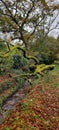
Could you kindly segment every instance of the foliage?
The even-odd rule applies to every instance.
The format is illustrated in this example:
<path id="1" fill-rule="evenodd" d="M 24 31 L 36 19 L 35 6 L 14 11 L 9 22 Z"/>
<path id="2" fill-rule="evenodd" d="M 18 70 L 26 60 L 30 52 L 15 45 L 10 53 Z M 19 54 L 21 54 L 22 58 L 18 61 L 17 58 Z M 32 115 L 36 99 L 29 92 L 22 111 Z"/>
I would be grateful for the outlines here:
<path id="1" fill-rule="evenodd" d="M 36 32 L 38 37 L 38 29 L 39 31 L 39 36 L 41 39 L 41 41 L 47 36 L 49 32 L 53 30 L 58 28 L 59 23 L 57 22 L 56 21 L 56 25 L 52 26 L 55 20 L 56 18 L 57 20 L 58 15 L 59 7 L 58 3 L 53 4 L 54 0 L 48 0 L 50 1 L 43 0 L 43 1 L 41 0 L 37 1 L 39 0 L 33 1 L 29 0 L 31 1 L 26 0 L 22 1 L 16 1 L 14 0 L 13 2 L 11 1 L 1 0 L 0 3 L 0 26 L 1 32 L 5 33 L 6 32 L 10 34 L 10 32 L 12 37 L 11 39 L 7 36 L 6 41 L 7 45 L 10 51 L 10 45 L 11 40 L 19 39 L 18 40 L 19 42 L 22 41 L 23 45 L 28 49 L 29 46 L 28 46 L 30 42 L 31 42 L 35 39 L 36 35 Z M 57 13 L 55 16 L 55 13 L 54 13 L 57 9 Z M 30 28 L 30 32 L 29 30 L 28 28 Z M 9 38 L 9 40 L 7 39 Z"/>
<path id="2" fill-rule="evenodd" d="M 1 81 L 0 82 L 0 106 L 1 108 L 3 104 L 8 98 L 9 97 L 13 95 L 13 93 L 15 93 L 19 88 L 23 87 L 25 81 L 24 78 L 20 78 L 16 76 L 15 78 L 11 77 L 10 78 L 7 74 L 6 76 L 2 77 L 4 76 L 0 77 Z M 3 81 L 3 79 L 4 79 L 4 80 Z"/>
<path id="3" fill-rule="evenodd" d="M 57 88 L 53 87 L 51 81 L 50 84 L 49 84 L 44 81 L 39 85 L 40 84 L 38 84 L 31 88 L 31 91 L 29 91 L 28 95 L 24 98 L 20 106 L 19 102 L 18 104 L 17 102 L 16 109 L 14 109 L 14 110 L 10 112 L 10 114 L 2 125 L 0 125 L 0 129 L 3 130 L 5 128 L 10 128 L 11 130 L 13 129 L 18 130 L 18 128 L 21 129 L 36 130 L 36 129 L 55 130 L 55 128 L 59 128 L 59 118 L 58 114 L 59 106 L 59 87 Z M 55 80 L 56 82 L 56 79 Z"/>
<path id="4" fill-rule="evenodd" d="M 5 77 L 6 76 L 2 77 L 2 82 L 1 79 L 1 75 L 0 78 L 0 106 L 2 106 L 3 102 L 5 102 L 10 95 L 11 95 L 18 90 L 18 88 L 23 86 L 25 79 L 26 76 L 26 80 L 29 80 L 29 78 L 32 78 L 33 82 L 31 89 L 29 91 L 29 96 L 28 93 L 24 100 L 24 103 L 23 101 L 20 108 L 20 104 L 18 104 L 17 102 L 15 111 L 12 111 L 10 115 L 2 125 L 0 125 L 0 129 L 3 130 L 3 128 L 10 128 L 11 130 L 14 129 L 18 129 L 18 126 L 21 130 L 22 128 L 27 129 L 37 129 L 37 127 L 41 129 L 42 127 L 43 129 L 45 128 L 49 129 L 53 127 L 54 130 L 55 125 L 57 128 L 58 126 L 59 119 L 58 116 L 57 109 L 59 109 L 58 105 L 57 105 L 56 101 L 59 100 L 59 95 L 58 97 L 59 91 L 59 66 L 57 65 L 49 65 L 41 64 L 39 65 L 35 65 L 36 69 L 35 68 L 36 73 L 40 72 L 45 71 L 48 69 L 52 69 L 54 66 L 54 70 L 48 75 L 48 74 L 43 77 L 37 78 L 30 74 L 32 73 L 23 73 L 23 71 L 18 69 L 13 69 L 11 70 L 9 75 Z M 49 107 L 44 107 L 47 105 Z M 22 55 L 21 58 L 24 58 Z M 35 85 L 33 88 L 34 83 Z M 57 107 L 55 106 L 56 104 L 57 106 Z M 52 106 L 53 103 L 53 108 Z M 56 116 L 55 114 L 56 111 Z M 34 77 L 34 81 L 33 79 Z M 48 103 L 47 101 L 48 99 Z M 48 117 L 48 121 L 47 119 Z M 52 123 L 53 121 L 53 125 Z M 12 77 L 9 77 L 10 76 Z M 40 85 L 37 85 L 38 84 Z M 57 123 L 57 126 L 56 125 Z"/>
<path id="5" fill-rule="evenodd" d="M 28 60 L 24 57 L 19 55 L 13 55 L 13 63 L 12 67 L 15 69 L 21 69 L 25 71 L 28 71 L 29 69 L 28 64 L 29 66 L 29 64 Z"/>
<path id="6" fill-rule="evenodd" d="M 0 41 L 0 52 L 5 51 L 3 52 L 7 51 L 7 50 L 6 43 L 5 45 L 3 41 Z"/>
<path id="7" fill-rule="evenodd" d="M 47 53 L 42 53 L 40 59 L 40 63 L 49 64 L 55 63 L 54 62 L 56 58 L 56 56 L 52 53 L 54 52 L 50 52 L 50 54 L 49 55 L 49 51 L 47 55 Z"/>
<path id="8" fill-rule="evenodd" d="M 14 69 L 18 69 L 18 68 L 22 67 L 21 62 L 21 56 L 17 55 L 14 55 L 13 58 L 13 67 Z"/>
<path id="9" fill-rule="evenodd" d="M 5 72 L 5 68 L 2 63 L 1 65 L 0 63 L 0 75 L 3 75 Z"/>
<path id="10" fill-rule="evenodd" d="M 3 34 L 9 35 L 9 33 L 11 37 L 7 36 L 4 40 L 4 42 L 0 40 L 0 52 L 1 50 L 0 57 L 0 75 L 1 73 L 0 77 L 0 107 L 1 107 L 8 97 L 12 96 L 18 89 L 25 85 L 26 87 L 25 80 L 29 82 L 32 86 L 30 90 L 28 91 L 29 93 L 22 102 L 21 107 L 18 101 L 15 107 L 15 110 L 11 111 L 10 115 L 2 125 L 0 125 L 0 129 L 3 130 L 3 129 L 8 130 L 8 129 L 13 130 L 18 130 L 22 129 L 26 130 L 26 129 L 30 130 L 30 129 L 34 130 L 39 129 L 43 129 L 47 130 L 47 129 L 51 130 L 58 129 L 59 125 L 58 126 L 59 120 L 58 114 L 59 106 L 59 101 L 58 103 L 59 98 L 58 93 L 59 95 L 59 78 L 58 74 L 59 66 L 55 67 L 55 65 L 49 65 L 52 63 L 57 59 L 57 55 L 59 55 L 59 47 L 58 43 L 59 39 L 55 39 L 51 37 L 48 37 L 48 33 L 49 34 L 51 30 L 57 29 L 59 24 L 58 22 L 55 23 L 57 24 L 53 26 L 54 23 L 59 14 L 58 15 L 59 9 L 58 11 L 59 5 L 55 6 L 51 0 L 48 1 L 44 0 L 33 0 L 35 1 L 24 0 L 22 1 L 16 0 L 10 1 L 12 0 L 1 0 L 0 3 L 0 27 L 2 34 L 5 33 Z M 12 45 L 12 40 L 14 40 L 17 39 L 18 41 L 17 45 Z M 47 73 L 49 70 L 53 70 L 51 76 Z M 55 16 L 55 11 L 57 8 L 57 12 Z M 34 83 L 36 85 L 33 87 Z M 6 42 L 6 45 L 3 43 Z M 55 68 L 57 69 L 55 71 L 54 67 Z M 55 79 L 56 81 L 53 80 Z"/>
<path id="11" fill-rule="evenodd" d="M 10 130 L 7 126 L 4 130 Z"/>
<path id="12" fill-rule="evenodd" d="M 58 82 L 54 82 L 54 87 L 59 87 L 59 83 Z"/>
<path id="13" fill-rule="evenodd" d="M 35 42 L 31 43 L 31 48 L 33 52 L 34 50 L 34 56 L 36 54 L 37 57 L 39 61 L 39 63 L 47 64 L 51 64 L 55 62 L 54 61 L 58 59 L 59 46 L 58 42 L 59 43 L 57 40 L 58 39 L 52 38 L 54 37 L 49 37 L 49 36 L 45 38 L 44 37 L 42 41 L 41 41 L 39 36 L 39 32 L 38 31 L 38 35 L 37 38 L 33 41 Z M 38 37 L 39 37 L 39 38 L 38 39 Z"/>

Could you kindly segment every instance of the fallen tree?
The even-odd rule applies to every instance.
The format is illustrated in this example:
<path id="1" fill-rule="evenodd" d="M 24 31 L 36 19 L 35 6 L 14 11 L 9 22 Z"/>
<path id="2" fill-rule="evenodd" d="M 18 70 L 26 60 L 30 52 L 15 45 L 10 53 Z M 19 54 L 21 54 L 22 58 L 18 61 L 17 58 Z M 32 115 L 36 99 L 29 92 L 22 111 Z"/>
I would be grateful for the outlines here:
<path id="1" fill-rule="evenodd" d="M 30 72 L 31 73 L 20 75 L 21 76 L 28 76 L 26 77 L 31 76 L 34 75 L 32 76 L 37 75 L 38 75 L 38 74 L 42 76 L 44 76 L 44 73 L 48 73 L 47 72 L 54 69 L 54 65 L 51 65 L 39 64 L 39 61 L 37 57 L 29 55 L 28 57 L 26 50 L 24 49 L 26 48 L 21 47 L 23 46 L 15 45 L 16 46 L 11 46 L 9 51 L 3 54 L 0 54 L 0 58 L 8 58 L 12 53 L 15 49 L 23 51 L 22 52 L 24 57 L 28 59 L 29 61 L 31 59 L 35 62 L 29 66 Z M 3 69 L 0 69 L 0 71 L 3 71 Z"/>

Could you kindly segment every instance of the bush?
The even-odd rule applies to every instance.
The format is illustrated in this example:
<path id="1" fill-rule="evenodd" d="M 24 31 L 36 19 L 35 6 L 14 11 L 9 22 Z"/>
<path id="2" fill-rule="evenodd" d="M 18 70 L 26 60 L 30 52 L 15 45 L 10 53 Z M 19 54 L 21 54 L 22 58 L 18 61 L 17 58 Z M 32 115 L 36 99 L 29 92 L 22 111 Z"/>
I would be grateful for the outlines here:
<path id="1" fill-rule="evenodd" d="M 14 55 L 13 58 L 13 68 L 15 69 L 19 69 L 17 68 L 21 67 L 21 56 L 17 55 Z"/>
<path id="2" fill-rule="evenodd" d="M 14 55 L 13 58 L 13 68 L 16 69 L 22 68 L 25 67 L 29 67 L 27 66 L 28 64 L 28 60 L 22 56 L 21 56 L 17 54 L 18 55 Z"/>
<path id="3" fill-rule="evenodd" d="M 3 75 L 5 71 L 5 68 L 3 64 L 0 64 L 0 75 Z"/>
<path id="4" fill-rule="evenodd" d="M 54 63 L 55 57 L 55 55 L 51 53 L 50 54 L 48 53 L 49 54 L 44 53 L 42 55 L 41 53 L 40 61 L 41 62 L 39 63 L 50 64 Z"/>
<path id="5" fill-rule="evenodd" d="M 3 52 L 7 51 L 6 43 L 5 45 L 4 42 L 0 41 L 0 51 L 2 52 L 3 50 Z"/>

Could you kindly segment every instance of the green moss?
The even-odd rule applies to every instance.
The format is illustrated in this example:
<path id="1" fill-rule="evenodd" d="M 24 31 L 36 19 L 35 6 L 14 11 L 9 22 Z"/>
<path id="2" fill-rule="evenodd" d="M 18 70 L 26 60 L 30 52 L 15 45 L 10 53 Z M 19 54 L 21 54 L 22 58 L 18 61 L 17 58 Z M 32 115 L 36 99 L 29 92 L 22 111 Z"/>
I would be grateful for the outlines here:
<path id="1" fill-rule="evenodd" d="M 42 65 L 37 65 L 36 69 L 35 70 L 36 73 L 44 72 L 45 70 L 49 70 L 55 67 L 55 65 L 50 65 L 40 64 Z"/>
<path id="2" fill-rule="evenodd" d="M 5 128 L 3 129 L 5 130 L 11 130 L 7 127 Z"/>
<path id="3" fill-rule="evenodd" d="M 38 65 L 39 61 L 35 56 L 34 56 L 27 56 L 28 59 L 33 59 Z"/>

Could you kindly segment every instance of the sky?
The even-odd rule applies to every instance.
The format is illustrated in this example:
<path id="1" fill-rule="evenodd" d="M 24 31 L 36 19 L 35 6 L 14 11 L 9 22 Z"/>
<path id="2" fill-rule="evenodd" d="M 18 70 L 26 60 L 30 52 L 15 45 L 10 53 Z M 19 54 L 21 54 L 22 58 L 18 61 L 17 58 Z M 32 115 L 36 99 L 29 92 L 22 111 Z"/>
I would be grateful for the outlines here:
<path id="1" fill-rule="evenodd" d="M 49 35 L 55 37 L 56 39 L 59 35 L 59 27 L 58 25 L 58 29 L 55 29 L 50 32 Z M 59 15 L 54 22 L 53 26 L 53 28 L 58 21 L 59 24 Z"/>
<path id="2" fill-rule="evenodd" d="M 56 29 L 52 31 L 49 33 L 49 36 L 52 36 L 56 38 L 59 36 L 59 29 Z M 55 21 L 53 25 L 54 26 L 58 21 L 59 23 L 59 16 Z M 59 0 L 54 0 L 53 4 L 54 4 L 58 3 L 59 5 Z M 0 33 L 0 37 L 2 37 L 2 33 Z M 47 1 L 49 0 L 45 0 Z M 29 1 L 30 0 L 28 0 L 28 1 Z"/>
<path id="3" fill-rule="evenodd" d="M 59 36 L 59 29 L 56 29 L 52 31 L 49 33 L 49 36 L 52 36 L 56 38 Z M 54 4 L 59 4 L 59 0 L 53 0 L 55 1 L 51 3 L 53 4 L 56 5 Z M 58 22 L 59 24 L 59 15 L 58 17 L 55 21 L 53 25 L 53 26 Z M 45 0 L 48 1 L 50 0 Z M 57 12 L 57 11 L 56 10 L 56 12 Z"/>

